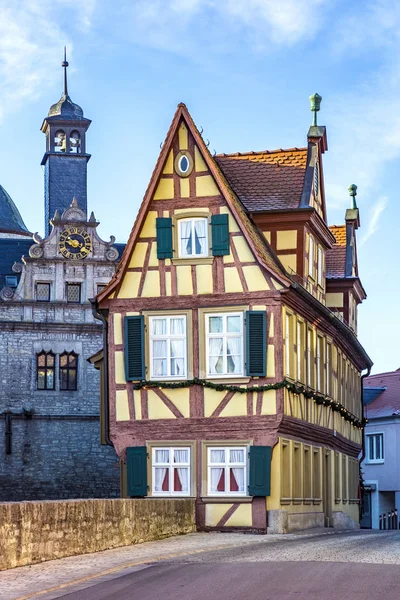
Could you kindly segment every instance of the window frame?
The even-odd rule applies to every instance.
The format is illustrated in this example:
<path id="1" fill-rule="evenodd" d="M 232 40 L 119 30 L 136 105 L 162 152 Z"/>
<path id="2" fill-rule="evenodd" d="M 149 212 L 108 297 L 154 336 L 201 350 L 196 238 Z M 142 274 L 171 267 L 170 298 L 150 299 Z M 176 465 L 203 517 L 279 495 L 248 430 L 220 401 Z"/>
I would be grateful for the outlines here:
<path id="1" fill-rule="evenodd" d="M 82 300 L 82 283 L 80 282 L 67 282 L 66 285 L 66 300 L 68 304 L 80 304 Z M 68 295 L 68 291 L 69 287 L 78 287 L 79 289 L 79 300 L 69 300 Z"/>
<path id="2" fill-rule="evenodd" d="M 309 240 L 308 261 L 308 276 L 313 279 L 314 279 L 314 262 L 315 246 L 314 239 L 310 233 L 309 235 Z"/>
<path id="3" fill-rule="evenodd" d="M 205 364 L 206 378 L 211 379 L 242 378 L 246 376 L 245 369 L 246 358 L 245 353 L 245 325 L 244 312 L 240 310 L 238 311 L 216 312 L 204 312 L 205 324 Z M 226 368 L 222 374 L 214 373 L 209 373 L 210 360 L 209 353 L 209 339 L 212 338 L 223 337 L 223 363 L 225 368 L 227 365 L 227 338 L 230 337 L 240 337 L 234 332 L 226 332 L 226 326 L 224 331 L 220 333 L 209 333 L 209 319 L 213 317 L 223 317 L 223 323 L 226 324 L 227 317 L 231 317 L 233 316 L 239 316 L 241 320 L 241 365 L 240 373 L 228 373 Z"/>
<path id="4" fill-rule="evenodd" d="M 51 298 L 51 284 L 52 283 L 48 282 L 37 281 L 35 284 L 35 298 L 37 302 L 50 302 Z M 39 284 L 41 286 L 46 286 L 48 290 L 48 298 L 46 299 L 39 299 L 38 296 L 38 288 Z"/>
<path id="5" fill-rule="evenodd" d="M 149 366 L 150 380 L 184 380 L 188 379 L 189 366 L 188 363 L 188 321 L 187 314 L 183 313 L 179 313 L 177 314 L 152 314 L 148 316 L 148 335 L 147 335 L 149 351 Z M 171 366 L 171 348 L 170 343 L 171 339 L 178 340 L 184 340 L 184 345 L 185 353 L 184 358 L 185 372 L 183 376 L 171 375 L 172 374 L 160 376 L 153 375 L 153 341 L 167 340 L 167 373 L 170 372 Z M 172 319 L 178 319 L 181 318 L 184 320 L 184 334 L 171 336 L 170 334 L 160 335 L 152 334 L 152 324 L 154 319 L 166 319 L 168 323 Z"/>
<path id="6" fill-rule="evenodd" d="M 177 220 L 177 230 L 178 252 L 177 258 L 182 260 L 191 259 L 202 259 L 210 257 L 209 230 L 209 220 L 208 216 L 183 216 Z M 205 221 L 205 253 L 197 254 L 182 254 L 181 228 L 183 223 L 189 221 L 191 222 L 191 232 L 192 238 L 194 241 L 195 228 L 194 222 L 198 221 Z"/>
<path id="7" fill-rule="evenodd" d="M 56 376 L 56 355 L 52 351 L 46 352 L 44 349 L 36 354 L 36 391 L 55 391 L 56 387 L 56 382 L 55 384 Z M 39 370 L 44 370 L 45 372 L 44 378 L 45 386 L 43 387 L 39 387 Z M 48 388 L 47 384 L 48 372 L 52 372 L 53 378 L 53 386 Z M 45 364 L 43 368 L 39 364 L 39 357 L 45 356 Z M 53 365 L 49 366 L 47 363 L 47 357 L 52 355 L 53 359 Z"/>
<path id="8" fill-rule="evenodd" d="M 374 458 L 371 458 L 370 451 L 370 440 L 368 439 L 366 444 L 367 450 L 367 464 L 384 464 L 385 460 L 384 443 L 384 432 L 380 432 L 376 432 L 366 433 L 366 438 L 376 438 L 381 438 L 381 452 L 382 458 L 378 459 Z M 374 444 L 374 453 L 376 456 L 376 439 L 375 439 Z"/>
<path id="9" fill-rule="evenodd" d="M 158 446 L 151 446 L 151 495 L 155 497 L 173 496 L 184 497 L 190 497 L 192 490 L 192 448 L 190 445 L 186 446 L 170 446 L 166 445 Z M 182 465 L 183 467 L 188 469 L 188 491 L 176 491 L 173 489 L 174 485 L 174 468 L 177 468 L 177 465 Z M 156 478 L 155 475 L 155 469 L 161 467 L 159 466 L 167 468 L 168 472 L 168 491 L 155 491 L 155 485 Z M 173 463 L 173 455 L 175 450 L 188 450 L 188 461 L 184 463 Z M 155 460 L 156 452 L 162 450 L 169 450 L 169 459 L 168 463 L 156 463 Z"/>
<path id="10" fill-rule="evenodd" d="M 323 287 L 323 259 L 324 255 L 322 247 L 319 244 L 317 247 L 317 284 L 321 287 Z"/>
<path id="11" fill-rule="evenodd" d="M 78 390 L 78 384 L 79 362 L 79 356 L 75 351 L 67 352 L 65 351 L 59 355 L 59 371 L 58 375 L 59 381 L 59 390 L 64 392 L 65 391 L 69 392 Z M 70 379 L 70 373 L 75 370 L 75 387 L 69 387 Z M 63 372 L 66 372 L 67 383 L 67 387 L 62 387 L 62 376 Z M 69 357 L 71 356 L 75 357 L 76 361 L 76 366 L 71 367 L 69 363 Z M 65 355 L 67 358 L 67 364 L 65 367 L 61 366 L 61 360 Z"/>
<path id="12" fill-rule="evenodd" d="M 249 445 L 215 445 L 209 444 L 206 449 L 207 488 L 207 497 L 249 497 L 248 489 L 249 465 Z M 230 470 L 234 465 L 244 469 L 244 492 L 234 491 L 227 491 L 227 487 L 230 486 L 230 482 L 229 478 Z M 215 491 L 211 491 L 211 468 L 215 468 L 219 467 L 224 469 L 224 484 L 225 490 L 221 492 Z M 244 463 L 234 463 L 227 459 L 230 455 L 230 450 L 244 450 Z M 211 450 L 225 450 L 225 461 L 218 463 L 210 463 Z"/>

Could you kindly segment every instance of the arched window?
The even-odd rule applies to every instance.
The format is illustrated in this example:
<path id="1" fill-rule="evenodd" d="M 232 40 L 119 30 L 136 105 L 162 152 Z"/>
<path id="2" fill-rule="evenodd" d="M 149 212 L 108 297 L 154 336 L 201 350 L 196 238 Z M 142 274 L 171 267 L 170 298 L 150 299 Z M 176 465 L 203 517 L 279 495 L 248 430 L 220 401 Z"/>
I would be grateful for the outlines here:
<path id="1" fill-rule="evenodd" d="M 69 353 L 65 352 L 60 355 L 59 371 L 60 383 L 60 390 L 68 391 L 72 391 L 77 390 L 78 359 L 78 355 L 73 352 Z"/>
<path id="2" fill-rule="evenodd" d="M 81 152 L 80 141 L 80 136 L 79 131 L 75 130 L 71 132 L 70 139 L 70 152 L 73 153 L 79 153 Z"/>
<path id="3" fill-rule="evenodd" d="M 55 356 L 52 352 L 48 352 L 42 351 L 37 356 L 37 390 L 55 390 Z"/>
<path id="4" fill-rule="evenodd" d="M 58 152 L 66 152 L 66 136 L 64 131 L 62 130 L 58 130 L 55 135 L 54 143 L 55 151 Z"/>

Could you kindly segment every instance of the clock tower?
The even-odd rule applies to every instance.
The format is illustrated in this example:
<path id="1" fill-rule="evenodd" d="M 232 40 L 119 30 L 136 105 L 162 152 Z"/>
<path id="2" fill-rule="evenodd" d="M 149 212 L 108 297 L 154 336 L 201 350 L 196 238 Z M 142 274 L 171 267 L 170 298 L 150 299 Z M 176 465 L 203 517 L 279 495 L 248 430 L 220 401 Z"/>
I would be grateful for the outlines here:
<path id="1" fill-rule="evenodd" d="M 41 129 L 46 137 L 46 151 L 41 163 L 44 167 L 45 185 L 45 236 L 49 235 L 51 229 L 50 222 L 57 210 L 62 213 L 69 208 L 72 198 L 76 198 L 81 209 L 87 214 L 87 163 L 91 155 L 86 153 L 86 133 L 92 121 L 84 117 L 83 109 L 73 102 L 68 94 L 67 77 L 67 70 L 68 64 L 65 50 L 62 65 L 64 72 L 64 91 L 59 101 L 50 108 L 48 115 L 44 120 Z"/>

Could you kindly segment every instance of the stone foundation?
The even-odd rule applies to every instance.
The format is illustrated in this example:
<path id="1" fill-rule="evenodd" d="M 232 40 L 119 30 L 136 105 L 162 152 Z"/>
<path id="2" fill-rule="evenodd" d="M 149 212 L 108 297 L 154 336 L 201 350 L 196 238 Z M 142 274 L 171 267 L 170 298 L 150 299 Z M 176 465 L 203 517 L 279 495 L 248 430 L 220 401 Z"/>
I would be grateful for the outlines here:
<path id="1" fill-rule="evenodd" d="M 332 524 L 333 528 L 338 529 L 360 529 L 360 524 L 354 520 L 349 516 L 345 513 L 341 511 L 337 511 L 332 513 Z"/>
<path id="2" fill-rule="evenodd" d="M 324 514 L 321 512 L 299 513 L 294 513 L 292 514 L 285 510 L 270 510 L 267 512 L 268 524 L 267 533 L 272 534 L 282 534 L 289 533 L 293 531 L 324 527 Z"/>

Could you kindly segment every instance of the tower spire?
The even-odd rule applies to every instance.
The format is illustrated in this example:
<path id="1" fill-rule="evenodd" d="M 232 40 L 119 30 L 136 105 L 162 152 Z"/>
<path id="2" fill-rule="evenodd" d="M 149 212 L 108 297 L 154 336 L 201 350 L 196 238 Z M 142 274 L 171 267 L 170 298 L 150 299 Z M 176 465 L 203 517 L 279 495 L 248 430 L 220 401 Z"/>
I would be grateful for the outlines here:
<path id="1" fill-rule="evenodd" d="M 64 59 L 61 65 L 64 69 L 64 95 L 67 96 L 68 96 L 67 80 L 67 68 L 69 65 L 69 64 L 66 59 L 66 47 L 64 47 Z"/>

